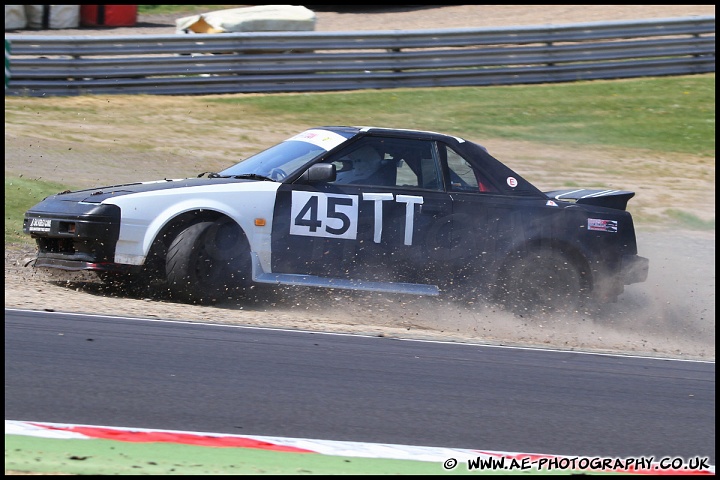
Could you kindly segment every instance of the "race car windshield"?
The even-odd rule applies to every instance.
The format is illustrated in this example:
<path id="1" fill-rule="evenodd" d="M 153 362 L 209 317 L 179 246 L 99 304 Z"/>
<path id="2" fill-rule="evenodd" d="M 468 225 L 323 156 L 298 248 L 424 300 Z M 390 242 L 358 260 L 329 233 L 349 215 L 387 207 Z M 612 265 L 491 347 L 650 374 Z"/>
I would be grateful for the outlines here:
<path id="1" fill-rule="evenodd" d="M 221 176 L 231 176 L 252 174 L 270 177 L 273 171 L 281 170 L 284 174 L 291 175 L 307 163 L 320 155 L 326 153 L 325 149 L 314 144 L 303 141 L 288 140 L 252 156 L 241 162 L 218 173 Z"/>

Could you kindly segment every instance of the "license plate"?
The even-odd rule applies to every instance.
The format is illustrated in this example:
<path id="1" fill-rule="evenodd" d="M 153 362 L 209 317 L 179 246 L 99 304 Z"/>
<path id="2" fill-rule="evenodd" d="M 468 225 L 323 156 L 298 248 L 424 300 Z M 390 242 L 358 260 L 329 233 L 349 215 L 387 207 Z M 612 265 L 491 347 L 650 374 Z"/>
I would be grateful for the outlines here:
<path id="1" fill-rule="evenodd" d="M 32 218 L 28 229 L 32 232 L 49 232 L 51 225 L 51 219 Z"/>

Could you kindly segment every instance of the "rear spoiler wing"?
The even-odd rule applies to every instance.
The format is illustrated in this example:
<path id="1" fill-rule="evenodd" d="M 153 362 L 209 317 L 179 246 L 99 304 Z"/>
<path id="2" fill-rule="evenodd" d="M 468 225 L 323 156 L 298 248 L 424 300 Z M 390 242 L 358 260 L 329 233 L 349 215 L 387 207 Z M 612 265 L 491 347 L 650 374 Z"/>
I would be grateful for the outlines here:
<path id="1" fill-rule="evenodd" d="M 555 200 L 564 201 L 570 201 L 579 204 L 584 204 L 604 207 L 622 210 L 626 210 L 628 201 L 636 194 L 631 191 L 600 189 L 563 189 L 543 192 L 549 197 Z"/>

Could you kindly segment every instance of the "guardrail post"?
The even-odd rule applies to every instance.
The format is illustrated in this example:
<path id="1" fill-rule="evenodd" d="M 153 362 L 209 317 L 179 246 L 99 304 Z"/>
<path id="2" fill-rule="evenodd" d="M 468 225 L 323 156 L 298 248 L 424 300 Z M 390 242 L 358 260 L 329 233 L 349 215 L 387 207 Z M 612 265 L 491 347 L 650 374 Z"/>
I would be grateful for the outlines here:
<path id="1" fill-rule="evenodd" d="M 7 38 L 5 41 L 5 89 L 9 88 L 8 87 L 11 75 L 10 65 L 11 43 Z"/>
<path id="2" fill-rule="evenodd" d="M 547 42 L 546 45 L 551 48 L 553 47 L 553 42 L 551 41 L 552 42 Z M 550 62 L 546 65 L 551 67 L 555 65 L 555 62 Z"/>

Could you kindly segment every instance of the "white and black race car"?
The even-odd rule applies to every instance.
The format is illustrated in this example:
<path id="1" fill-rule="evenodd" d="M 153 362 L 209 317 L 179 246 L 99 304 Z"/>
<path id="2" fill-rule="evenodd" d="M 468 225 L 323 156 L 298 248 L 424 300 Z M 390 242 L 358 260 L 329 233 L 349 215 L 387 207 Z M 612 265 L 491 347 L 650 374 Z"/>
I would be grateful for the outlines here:
<path id="1" fill-rule="evenodd" d="M 572 302 L 585 297 L 614 302 L 626 285 L 647 280 L 649 260 L 638 255 L 633 219 L 625 207 L 633 191 L 576 189 L 542 192 L 475 143 L 440 133 L 386 128 L 334 126 L 309 129 L 217 173 L 203 173 L 197 178 L 154 181 L 63 192 L 46 198 L 25 213 L 24 231 L 37 241 L 36 268 L 97 271 L 106 280 L 134 284 L 161 283 L 175 300 L 204 304 L 231 296 L 254 284 L 295 285 L 425 295 L 462 291 L 492 296 L 518 308 Z"/>

